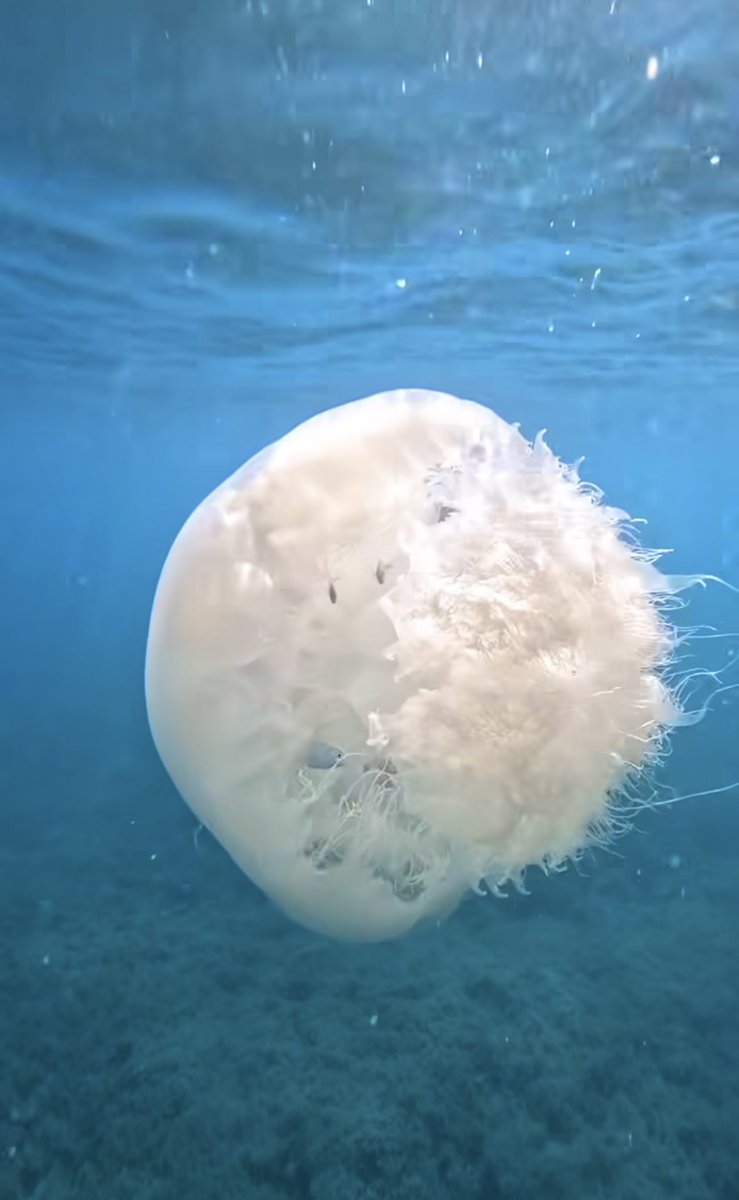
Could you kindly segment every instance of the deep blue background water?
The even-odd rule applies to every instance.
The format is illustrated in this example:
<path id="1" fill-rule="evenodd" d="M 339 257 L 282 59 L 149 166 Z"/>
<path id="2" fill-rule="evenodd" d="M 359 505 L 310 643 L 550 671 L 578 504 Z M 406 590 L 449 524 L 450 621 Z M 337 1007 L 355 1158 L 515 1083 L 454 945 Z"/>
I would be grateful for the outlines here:
<path id="1" fill-rule="evenodd" d="M 287 924 L 207 839 L 194 846 L 192 817 L 173 792 L 148 740 L 142 694 L 143 649 L 153 589 L 165 553 L 182 520 L 205 493 L 254 451 L 318 409 L 393 386 L 430 386 L 479 399 L 575 460 L 613 503 L 647 519 L 646 541 L 675 548 L 670 570 L 710 572 L 739 587 L 739 0 L 587 0 L 435 3 L 395 0 L 0 3 L 0 639 L 1 987 L 0 1194 L 16 1200 L 177 1199 L 508 1200 L 586 1196 L 591 1200 L 735 1200 L 737 1195 L 739 788 L 646 815 L 614 856 L 533 886 L 531 898 L 469 903 L 446 925 L 384 948 L 336 947 Z M 660 781 L 678 793 L 725 787 L 739 778 L 739 696 L 724 692 L 699 726 L 679 733 Z M 739 684 L 739 597 L 717 585 L 693 595 L 685 619 L 726 636 L 693 643 L 692 658 Z"/>

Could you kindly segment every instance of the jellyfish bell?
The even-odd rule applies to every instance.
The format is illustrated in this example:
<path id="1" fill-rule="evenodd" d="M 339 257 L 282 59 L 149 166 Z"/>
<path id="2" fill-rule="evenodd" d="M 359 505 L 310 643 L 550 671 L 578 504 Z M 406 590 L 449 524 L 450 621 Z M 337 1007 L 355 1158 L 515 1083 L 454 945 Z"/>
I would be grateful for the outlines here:
<path id="1" fill-rule="evenodd" d="M 661 575 L 651 555 L 639 549 L 625 518 L 553 454 L 540 435 L 533 443 L 486 407 L 437 392 L 404 390 L 373 396 L 314 416 L 246 463 L 200 504 L 179 533 L 163 568 L 152 611 L 146 658 L 146 699 L 152 735 L 168 772 L 188 804 L 251 879 L 294 919 L 315 930 L 349 940 L 382 940 L 452 911 L 470 890 L 497 890 L 533 865 L 557 869 L 595 841 L 608 841 L 620 822 L 619 802 L 634 777 L 659 756 L 666 733 L 683 718 L 664 676 L 677 640 L 661 600 L 684 584 Z"/>

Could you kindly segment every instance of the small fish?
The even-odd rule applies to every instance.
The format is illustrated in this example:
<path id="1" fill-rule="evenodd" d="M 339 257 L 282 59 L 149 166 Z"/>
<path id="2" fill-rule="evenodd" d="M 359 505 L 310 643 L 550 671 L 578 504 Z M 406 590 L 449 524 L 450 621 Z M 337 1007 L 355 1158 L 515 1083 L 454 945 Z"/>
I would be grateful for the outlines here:
<path id="1" fill-rule="evenodd" d="M 333 583 L 334 582 L 330 582 L 328 592 L 329 598 L 332 604 L 337 604 L 337 594 L 336 589 Z"/>
<path id="2" fill-rule="evenodd" d="M 344 752 L 338 748 L 321 741 L 315 741 L 310 744 L 307 750 L 305 762 L 308 767 L 312 769 L 327 770 L 340 764 L 344 758 Z"/>
<path id="3" fill-rule="evenodd" d="M 375 571 L 375 577 L 380 585 L 384 584 L 386 573 L 386 564 L 383 563 L 382 560 L 378 560 Z"/>

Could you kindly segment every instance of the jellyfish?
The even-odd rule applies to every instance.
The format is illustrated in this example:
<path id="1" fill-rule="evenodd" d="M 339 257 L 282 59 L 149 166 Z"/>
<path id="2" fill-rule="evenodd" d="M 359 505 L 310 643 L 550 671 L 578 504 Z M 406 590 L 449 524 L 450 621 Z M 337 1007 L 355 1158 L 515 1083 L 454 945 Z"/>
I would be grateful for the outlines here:
<path id="1" fill-rule="evenodd" d="M 471 892 L 497 893 L 522 882 L 528 869 L 557 870 L 618 833 L 639 780 L 664 750 L 665 738 L 684 718 L 668 673 L 678 639 L 665 600 L 686 583 L 661 574 L 655 555 L 641 548 L 630 520 L 551 451 L 541 434 L 531 441 L 485 406 L 433 391 L 399 389 L 314 415 L 243 465 L 197 507 L 171 546 L 156 590 L 147 644 L 145 682 L 148 716 L 155 745 L 173 782 L 195 814 L 259 888 L 299 924 L 337 939 L 368 941 L 395 938 L 422 922 L 447 916 Z"/>

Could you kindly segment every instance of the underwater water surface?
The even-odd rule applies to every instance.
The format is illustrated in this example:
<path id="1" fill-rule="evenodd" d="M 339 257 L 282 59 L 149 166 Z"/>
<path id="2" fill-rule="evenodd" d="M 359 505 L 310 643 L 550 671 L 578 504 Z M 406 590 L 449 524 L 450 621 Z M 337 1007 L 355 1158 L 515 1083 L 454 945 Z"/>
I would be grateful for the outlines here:
<path id="1" fill-rule="evenodd" d="M 427 1200 L 463 1196 L 470 1200 L 735 1200 L 739 1193 L 739 945 L 739 598 L 739 208 L 739 3 L 735 0 L 501 0 L 202 0 L 57 4 L 0 0 L 0 816 L 0 1196 L 9 1200 Z M 155 585 L 171 540 L 196 503 L 252 454 L 318 410 L 405 385 L 441 389 L 485 403 L 532 438 L 544 427 L 552 449 L 605 491 L 607 501 L 645 520 L 644 544 L 672 550 L 665 569 L 724 579 L 692 591 L 677 620 L 699 633 L 681 649 L 704 720 L 677 732 L 654 782 L 660 797 L 694 796 L 641 814 L 632 833 L 559 875 L 529 874 L 529 896 L 470 898 L 450 920 L 376 947 L 335 944 L 290 924 L 232 863 L 179 799 L 151 745 L 143 697 L 144 646 Z"/>

